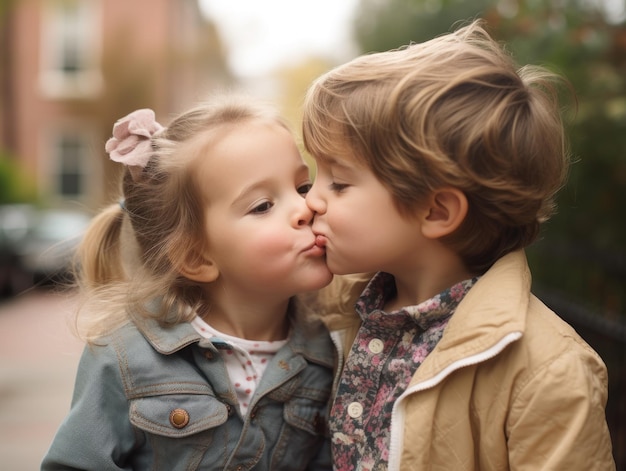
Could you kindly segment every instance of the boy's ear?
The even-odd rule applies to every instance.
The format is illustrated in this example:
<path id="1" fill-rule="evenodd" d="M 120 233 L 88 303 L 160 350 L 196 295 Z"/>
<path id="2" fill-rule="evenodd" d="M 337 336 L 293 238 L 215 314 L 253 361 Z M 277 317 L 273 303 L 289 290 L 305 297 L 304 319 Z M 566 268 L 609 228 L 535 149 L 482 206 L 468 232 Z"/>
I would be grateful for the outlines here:
<path id="1" fill-rule="evenodd" d="M 186 277 L 194 281 L 205 283 L 213 282 L 219 277 L 219 269 L 215 263 L 210 259 L 198 253 L 188 256 L 187 259 L 180 268 L 180 273 Z"/>
<path id="2" fill-rule="evenodd" d="M 468 207 L 468 202 L 466 196 L 461 190 L 454 188 L 443 188 L 434 191 L 429 198 L 425 216 L 422 221 L 422 232 L 425 237 L 432 239 L 440 238 L 448 235 L 454 232 L 461 224 L 467 215 Z"/>

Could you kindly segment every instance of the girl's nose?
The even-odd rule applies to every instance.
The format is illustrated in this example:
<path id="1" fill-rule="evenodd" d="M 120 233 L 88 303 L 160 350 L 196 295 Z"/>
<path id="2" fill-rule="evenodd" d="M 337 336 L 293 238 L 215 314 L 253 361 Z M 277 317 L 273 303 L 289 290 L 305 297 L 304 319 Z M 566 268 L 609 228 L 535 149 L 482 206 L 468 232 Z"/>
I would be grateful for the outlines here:
<path id="1" fill-rule="evenodd" d="M 311 211 L 317 214 L 323 214 L 325 211 L 325 206 L 324 202 L 319 193 L 319 185 L 314 182 L 311 188 L 307 194 L 305 200 L 308 207 Z"/>
<path id="2" fill-rule="evenodd" d="M 295 219 L 296 219 L 296 226 L 302 226 L 311 224 L 313 219 L 314 213 L 308 206 L 304 198 L 299 198 L 299 204 Z"/>

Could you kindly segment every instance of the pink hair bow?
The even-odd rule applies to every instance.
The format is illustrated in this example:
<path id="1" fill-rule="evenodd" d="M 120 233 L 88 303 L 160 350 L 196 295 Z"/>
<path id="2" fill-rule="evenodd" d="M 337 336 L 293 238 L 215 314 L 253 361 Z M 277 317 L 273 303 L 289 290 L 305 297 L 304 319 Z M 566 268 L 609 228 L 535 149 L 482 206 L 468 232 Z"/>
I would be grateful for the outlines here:
<path id="1" fill-rule="evenodd" d="M 105 143 L 105 149 L 113 161 L 119 162 L 129 166 L 134 180 L 136 180 L 141 171 L 146 165 L 148 161 L 153 154 L 153 150 L 151 146 L 151 136 L 164 128 L 155 119 L 155 114 L 153 110 L 149 109 L 141 109 L 133 112 L 122 118 L 116 122 L 113 128 L 113 136 Z"/>

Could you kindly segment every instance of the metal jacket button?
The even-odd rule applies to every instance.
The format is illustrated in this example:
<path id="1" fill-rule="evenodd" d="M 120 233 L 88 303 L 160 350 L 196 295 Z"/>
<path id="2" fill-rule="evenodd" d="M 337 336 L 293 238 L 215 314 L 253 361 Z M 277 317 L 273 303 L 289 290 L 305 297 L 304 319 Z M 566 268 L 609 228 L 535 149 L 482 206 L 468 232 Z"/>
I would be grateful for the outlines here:
<path id="1" fill-rule="evenodd" d="M 189 414 L 185 409 L 178 408 L 171 411 L 169 418 L 170 422 L 172 426 L 178 429 L 182 429 L 188 424 L 190 419 Z"/>

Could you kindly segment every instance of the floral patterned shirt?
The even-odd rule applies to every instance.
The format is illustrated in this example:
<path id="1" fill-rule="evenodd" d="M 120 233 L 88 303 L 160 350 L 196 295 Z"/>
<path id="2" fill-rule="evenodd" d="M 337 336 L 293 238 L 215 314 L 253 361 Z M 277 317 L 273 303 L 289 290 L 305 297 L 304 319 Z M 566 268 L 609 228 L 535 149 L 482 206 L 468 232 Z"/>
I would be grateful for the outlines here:
<path id="1" fill-rule="evenodd" d="M 374 276 L 356 303 L 356 309 L 362 320 L 362 325 L 355 339 L 341 376 L 330 420 L 334 466 L 337 471 L 359 470 L 366 471 L 381 471 L 387 469 L 390 440 L 390 426 L 392 410 L 395 400 L 406 390 L 414 373 L 442 337 L 444 329 L 459 303 L 477 280 L 473 278 L 459 283 L 423 303 L 387 313 L 382 310 L 386 300 L 395 296 L 395 282 L 392 275 L 381 272 Z"/>

